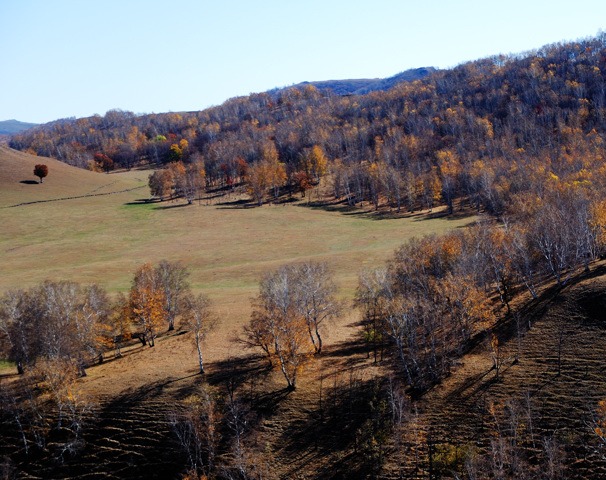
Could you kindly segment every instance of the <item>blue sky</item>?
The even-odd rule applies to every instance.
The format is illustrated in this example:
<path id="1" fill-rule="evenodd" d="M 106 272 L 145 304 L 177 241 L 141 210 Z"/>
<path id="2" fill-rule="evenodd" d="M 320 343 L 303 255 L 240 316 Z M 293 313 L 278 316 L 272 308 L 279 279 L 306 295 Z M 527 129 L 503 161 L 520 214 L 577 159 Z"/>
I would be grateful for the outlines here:
<path id="1" fill-rule="evenodd" d="M 448 68 L 466 61 L 501 53 L 519 53 L 551 43 L 593 36 L 606 27 L 606 1 L 590 0 L 585 2 L 514 0 L 503 2 L 440 0 L 427 1 L 389 0 L 358 1 L 324 0 L 256 0 L 174 0 L 161 2 L 154 0 L 0 0 L 0 120 L 13 119 L 34 122 L 102 114 L 113 107 L 143 113 L 205 109 L 232 97 L 313 80 L 386 77 L 410 68 L 429 66 Z"/>

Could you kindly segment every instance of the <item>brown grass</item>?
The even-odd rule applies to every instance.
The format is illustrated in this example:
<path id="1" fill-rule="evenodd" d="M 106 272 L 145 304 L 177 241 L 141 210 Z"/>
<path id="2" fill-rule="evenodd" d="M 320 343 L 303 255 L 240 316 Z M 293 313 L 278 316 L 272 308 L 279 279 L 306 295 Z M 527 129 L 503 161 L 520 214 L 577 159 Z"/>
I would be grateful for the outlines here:
<path id="1" fill-rule="evenodd" d="M 342 298 L 351 301 L 359 273 L 363 269 L 379 266 L 390 256 L 395 248 L 411 237 L 457 228 L 469 223 L 474 219 L 421 216 L 375 220 L 373 215 L 358 210 L 342 213 L 310 208 L 304 203 L 284 205 L 266 205 L 260 208 L 239 208 L 239 204 L 185 206 L 182 201 L 155 203 L 141 202 L 149 195 L 146 186 L 147 171 L 135 171 L 108 175 L 83 171 L 49 159 L 42 159 L 3 148 L 0 152 L 0 248 L 3 260 L 0 291 L 31 286 L 47 278 L 99 283 L 112 292 L 128 290 L 134 270 L 143 263 L 164 259 L 183 262 L 191 271 L 191 282 L 195 290 L 209 293 L 222 319 L 222 333 L 239 327 L 249 316 L 249 299 L 256 294 L 256 285 L 262 273 L 287 262 L 310 259 L 325 261 L 333 268 Z M 33 164 L 43 162 L 49 166 L 49 174 L 43 184 L 21 184 L 20 180 L 32 178 Z M 49 200 L 114 191 L 123 192 L 101 196 L 92 196 L 11 207 L 22 202 Z"/>
<path id="2" fill-rule="evenodd" d="M 162 260 L 181 261 L 190 268 L 193 289 L 210 294 L 221 322 L 205 343 L 209 381 L 219 386 L 231 359 L 251 354 L 232 340 L 250 316 L 250 298 L 255 295 L 261 273 L 288 262 L 312 259 L 327 262 L 334 271 L 340 297 L 351 304 L 360 270 L 381 266 L 397 247 L 411 237 L 457 229 L 473 221 L 470 217 L 447 217 L 438 212 L 399 217 L 349 209 L 314 208 L 302 201 L 281 205 L 266 205 L 260 208 L 243 208 L 236 198 L 226 198 L 227 202 L 187 206 L 182 202 L 146 203 L 148 171 L 133 171 L 106 175 L 79 170 L 61 163 L 0 148 L 0 249 L 3 261 L 0 291 L 31 286 L 47 278 L 99 283 L 111 292 L 128 290 L 134 270 L 143 263 Z M 313 442 L 295 444 L 285 438 L 296 434 L 297 426 L 308 422 L 317 405 L 320 382 L 358 384 L 374 377 L 378 369 L 367 357 L 366 352 L 350 342 L 357 338 L 357 312 L 350 310 L 326 329 L 327 353 L 302 376 L 299 389 L 276 402 L 262 427 L 259 441 L 266 442 L 268 456 L 285 478 L 295 478 L 296 469 L 320 472 L 341 455 L 338 435 L 333 438 L 323 454 L 316 453 L 314 461 L 296 456 L 316 447 Z M 197 385 L 196 358 L 188 334 L 161 337 L 155 348 L 134 347 L 123 357 L 89 369 L 87 377 L 79 380 L 79 390 L 100 400 L 102 407 L 135 396 L 143 409 L 152 404 L 162 418 L 174 405 L 176 395 Z M 253 386 L 257 396 L 279 396 L 283 381 L 275 371 Z M 20 182 L 33 179 L 33 164 L 46 162 L 50 172 L 42 185 Z M 106 417 L 106 424 L 113 415 L 125 417 L 138 414 L 117 403 Z"/>

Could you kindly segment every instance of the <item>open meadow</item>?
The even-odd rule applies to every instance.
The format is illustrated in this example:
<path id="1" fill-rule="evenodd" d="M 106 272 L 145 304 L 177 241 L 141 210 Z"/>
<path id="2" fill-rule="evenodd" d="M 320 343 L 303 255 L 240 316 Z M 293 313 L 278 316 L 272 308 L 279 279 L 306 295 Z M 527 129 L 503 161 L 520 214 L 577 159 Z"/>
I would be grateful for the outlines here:
<path id="1" fill-rule="evenodd" d="M 155 263 L 163 259 L 181 262 L 189 268 L 193 290 L 206 292 L 214 302 L 221 319 L 221 330 L 228 333 L 248 320 L 251 298 L 256 294 L 258 281 L 263 273 L 286 263 L 311 259 L 327 262 L 334 272 L 340 296 L 351 304 L 356 286 L 358 273 L 364 269 L 379 266 L 392 255 L 394 249 L 412 237 L 441 232 L 469 224 L 474 219 L 421 215 L 402 218 L 381 218 L 361 210 L 342 212 L 309 206 L 304 202 L 250 208 L 225 196 L 212 205 L 205 201 L 189 206 L 182 200 L 146 204 L 149 193 L 146 181 L 150 171 L 133 171 L 108 175 L 80 170 L 50 159 L 43 159 L 4 148 L 0 151 L 0 247 L 2 253 L 2 274 L 0 278 L 0 291 L 31 286 L 45 279 L 98 283 L 110 292 L 128 291 L 135 270 L 145 262 Z M 41 161 L 49 165 L 49 174 L 42 184 L 33 183 L 33 166 Z"/>

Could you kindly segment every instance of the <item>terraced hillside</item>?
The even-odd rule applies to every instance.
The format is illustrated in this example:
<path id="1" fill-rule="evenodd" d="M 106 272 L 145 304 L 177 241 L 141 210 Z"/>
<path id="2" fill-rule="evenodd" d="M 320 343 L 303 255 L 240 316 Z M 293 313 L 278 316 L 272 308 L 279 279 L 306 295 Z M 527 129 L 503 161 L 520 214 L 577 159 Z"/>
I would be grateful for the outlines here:
<path id="1" fill-rule="evenodd" d="M 549 289 L 537 300 L 521 306 L 517 313 L 501 323 L 497 333 L 501 341 L 501 365 L 498 379 L 494 367 L 494 353 L 486 339 L 464 357 L 451 376 L 419 402 L 423 427 L 422 437 L 429 440 L 420 453 L 422 469 L 427 476 L 432 460 L 436 475 L 445 452 L 457 452 L 460 457 L 458 466 L 461 474 L 465 471 L 462 459 L 473 457 L 493 458 L 496 440 L 503 439 L 509 448 L 508 455 L 518 455 L 520 464 L 537 478 L 541 478 L 536 466 L 545 460 L 544 442 L 551 442 L 559 448 L 556 464 L 564 467 L 558 475 L 546 473 L 546 478 L 593 479 L 606 476 L 606 461 L 592 426 L 593 413 L 599 400 L 606 397 L 606 383 L 604 379 L 604 355 L 606 351 L 606 325 L 603 314 L 606 303 L 606 281 L 604 266 L 600 265 L 588 276 L 582 277 L 561 291 Z M 445 478 L 452 478 L 448 468 L 442 465 Z M 516 445 L 509 436 L 513 430 L 518 437 Z"/>

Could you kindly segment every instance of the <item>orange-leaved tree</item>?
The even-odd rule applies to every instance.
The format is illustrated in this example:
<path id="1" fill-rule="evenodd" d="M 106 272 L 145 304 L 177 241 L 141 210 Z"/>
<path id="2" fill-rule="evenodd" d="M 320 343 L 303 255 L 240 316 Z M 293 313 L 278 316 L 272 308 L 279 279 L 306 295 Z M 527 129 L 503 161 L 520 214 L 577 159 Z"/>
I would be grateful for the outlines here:
<path id="1" fill-rule="evenodd" d="M 303 169 L 316 185 L 320 180 L 328 171 L 328 160 L 321 146 L 315 145 L 310 149 L 305 149 L 302 155 L 301 161 Z"/>
<path id="2" fill-rule="evenodd" d="M 155 339 L 161 326 L 166 320 L 165 299 L 164 291 L 158 281 L 151 263 L 146 263 L 137 270 L 134 277 L 133 284 L 130 291 L 128 302 L 131 318 L 134 324 L 140 328 L 139 339 L 144 345 L 148 343 L 151 348 L 155 345 Z"/>

